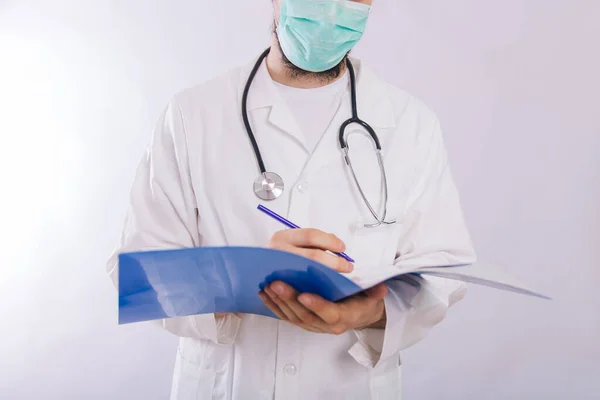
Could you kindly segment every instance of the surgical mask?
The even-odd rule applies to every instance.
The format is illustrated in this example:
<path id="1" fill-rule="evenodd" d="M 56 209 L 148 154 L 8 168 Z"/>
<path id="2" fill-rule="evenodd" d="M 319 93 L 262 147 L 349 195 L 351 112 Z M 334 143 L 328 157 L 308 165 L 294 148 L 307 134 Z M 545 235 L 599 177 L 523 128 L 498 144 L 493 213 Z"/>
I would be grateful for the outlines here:
<path id="1" fill-rule="evenodd" d="M 277 30 L 279 41 L 284 54 L 294 65 L 304 70 L 312 72 L 320 72 L 328 70 L 339 64 L 347 53 L 358 43 L 364 32 L 370 11 L 370 6 L 349 0 L 282 0 L 279 23 Z"/>

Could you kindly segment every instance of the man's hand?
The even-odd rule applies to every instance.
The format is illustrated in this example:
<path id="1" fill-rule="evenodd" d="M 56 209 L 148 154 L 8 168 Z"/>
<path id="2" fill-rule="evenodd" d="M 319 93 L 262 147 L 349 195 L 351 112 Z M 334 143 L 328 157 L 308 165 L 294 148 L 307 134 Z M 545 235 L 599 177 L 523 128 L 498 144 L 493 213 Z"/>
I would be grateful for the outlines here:
<path id="1" fill-rule="evenodd" d="M 385 328 L 385 308 L 383 299 L 387 294 L 387 288 L 383 283 L 363 293 L 338 303 L 332 303 L 316 295 L 307 293 L 299 294 L 290 286 L 282 282 L 275 282 L 264 289 L 259 295 L 267 307 L 282 320 L 291 322 L 309 331 L 336 334 L 340 334 L 352 329 L 360 329 L 369 327 L 378 328 Z M 343 252 L 346 248 L 345 244 L 334 235 L 315 229 L 292 229 L 278 232 L 271 238 L 268 247 L 290 252 L 315 260 L 339 272 L 345 273 L 352 271 L 353 265 L 341 257 L 326 252 Z"/>
<path id="2" fill-rule="evenodd" d="M 315 229 L 290 229 L 275 233 L 270 240 L 267 247 L 297 254 L 321 263 L 339 272 L 344 273 L 351 272 L 354 266 L 343 258 L 336 255 L 327 253 L 327 251 L 334 252 L 344 252 L 346 248 L 345 244 L 338 238 L 334 235 Z"/>
<path id="3" fill-rule="evenodd" d="M 334 334 L 338 335 L 352 329 L 375 328 L 384 329 L 386 320 L 385 308 L 383 299 L 387 294 L 387 286 L 382 283 L 362 293 L 338 303 L 332 303 L 317 295 L 305 293 L 299 294 L 290 286 L 282 282 L 275 282 L 265 288 L 265 292 L 260 292 L 259 295 L 267 307 L 282 320 L 290 322 L 306 330 L 313 332 Z"/>
<path id="4" fill-rule="evenodd" d="M 353 265 L 341 257 L 328 253 L 325 251 L 338 252 L 343 252 L 346 248 L 345 244 L 338 238 L 334 235 L 315 229 L 292 229 L 276 232 L 271 238 L 267 247 L 284 251 L 300 255 L 315 260 L 339 272 L 345 273 L 353 271 Z M 227 313 L 215 313 L 215 318 L 219 319 L 227 316 Z"/>

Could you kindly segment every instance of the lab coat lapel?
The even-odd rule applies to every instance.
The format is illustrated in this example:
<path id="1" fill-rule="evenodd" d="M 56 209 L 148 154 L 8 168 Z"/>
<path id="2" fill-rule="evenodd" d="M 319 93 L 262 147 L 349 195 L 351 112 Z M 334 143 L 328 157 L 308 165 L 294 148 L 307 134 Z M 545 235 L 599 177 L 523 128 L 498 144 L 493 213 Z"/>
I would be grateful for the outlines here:
<path id="1" fill-rule="evenodd" d="M 304 149 L 306 156 L 308 153 L 305 137 L 301 131 L 287 104 L 282 99 L 276 90 L 273 96 L 278 97 L 272 106 L 268 121 L 281 132 L 288 135 L 295 140 L 296 143 Z"/>
<path id="2" fill-rule="evenodd" d="M 354 66 L 357 80 L 357 98 L 358 116 L 373 127 L 378 136 L 385 154 L 385 145 L 389 142 L 390 133 L 396 125 L 396 118 L 393 106 L 383 82 L 377 78 L 375 74 L 363 67 L 360 61 L 351 58 L 352 65 Z M 339 142 L 339 135 L 340 127 L 345 120 L 349 119 L 352 115 L 350 103 L 350 88 L 342 98 L 342 103 L 339 109 L 308 163 L 303 174 L 308 175 L 314 174 L 337 158 L 340 162 L 344 162 Z M 348 133 L 355 129 L 359 129 L 357 124 L 352 124 L 347 129 Z"/>
<path id="3" fill-rule="evenodd" d="M 276 131 L 285 135 L 304 149 L 307 154 L 305 138 L 296 122 L 290 109 L 281 96 L 270 75 L 266 66 L 266 62 L 263 61 L 253 81 L 248 98 L 248 111 L 250 115 L 254 114 L 258 110 L 266 108 L 270 108 L 266 122 L 276 129 Z M 239 98 L 241 102 L 243 90 L 255 60 L 249 67 L 243 69 L 239 85 L 242 91 Z M 256 137 L 261 134 L 258 126 L 252 129 Z M 285 144 L 287 150 L 289 143 Z M 260 129 L 265 129 L 261 125 Z M 269 138 L 272 140 L 277 138 Z"/>

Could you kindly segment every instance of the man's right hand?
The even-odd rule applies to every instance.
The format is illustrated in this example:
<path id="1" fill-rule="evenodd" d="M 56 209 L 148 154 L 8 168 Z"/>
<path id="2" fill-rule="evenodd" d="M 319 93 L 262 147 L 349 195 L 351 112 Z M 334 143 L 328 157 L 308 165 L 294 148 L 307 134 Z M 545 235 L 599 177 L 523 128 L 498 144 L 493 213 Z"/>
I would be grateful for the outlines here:
<path id="1" fill-rule="evenodd" d="M 340 253 L 345 251 L 346 247 L 344 243 L 334 235 L 316 229 L 306 228 L 304 229 L 289 229 L 276 232 L 271 238 L 267 247 L 292 253 L 303 256 L 323 264 L 341 273 L 347 273 L 353 271 L 353 265 L 343 258 L 325 251 Z"/>

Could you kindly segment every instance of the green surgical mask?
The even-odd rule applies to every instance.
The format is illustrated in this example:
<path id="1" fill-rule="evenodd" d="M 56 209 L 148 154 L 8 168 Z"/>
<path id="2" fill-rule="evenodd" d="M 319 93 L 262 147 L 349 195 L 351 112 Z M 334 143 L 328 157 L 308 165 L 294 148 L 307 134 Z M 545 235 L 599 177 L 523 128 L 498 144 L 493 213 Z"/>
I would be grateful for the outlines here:
<path id="1" fill-rule="evenodd" d="M 304 70 L 312 72 L 320 72 L 328 70 L 338 65 L 347 53 L 358 43 L 364 32 L 370 11 L 370 6 L 350 0 L 282 0 L 279 23 L 277 27 L 278 38 L 285 56 L 295 65 Z"/>

